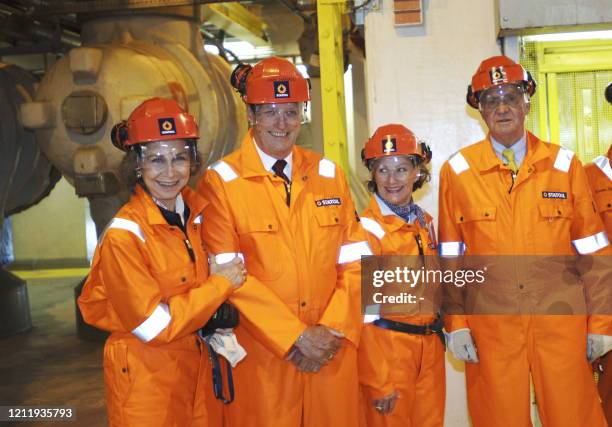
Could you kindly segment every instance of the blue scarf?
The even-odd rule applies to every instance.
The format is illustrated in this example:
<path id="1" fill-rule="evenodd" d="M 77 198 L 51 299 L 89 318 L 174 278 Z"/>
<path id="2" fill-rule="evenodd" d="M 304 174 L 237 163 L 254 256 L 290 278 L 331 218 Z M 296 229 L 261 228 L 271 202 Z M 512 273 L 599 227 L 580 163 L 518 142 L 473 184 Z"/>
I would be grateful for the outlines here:
<path id="1" fill-rule="evenodd" d="M 426 222 L 425 215 L 423 210 L 411 200 L 409 204 L 402 206 L 396 205 L 389 202 L 383 198 L 379 195 L 380 198 L 389 209 L 408 223 L 412 223 L 415 217 L 421 227 L 426 227 Z"/>

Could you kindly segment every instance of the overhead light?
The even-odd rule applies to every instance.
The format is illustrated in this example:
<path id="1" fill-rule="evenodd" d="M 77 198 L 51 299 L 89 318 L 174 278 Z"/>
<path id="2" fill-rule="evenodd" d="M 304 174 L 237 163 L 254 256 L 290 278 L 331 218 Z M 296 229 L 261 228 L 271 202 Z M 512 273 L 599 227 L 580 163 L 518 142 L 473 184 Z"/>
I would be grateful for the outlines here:
<path id="1" fill-rule="evenodd" d="M 272 56 L 274 53 L 273 49 L 269 46 L 264 46 L 258 47 L 254 46 L 250 43 L 245 41 L 231 41 L 227 42 L 224 42 L 223 46 L 229 50 L 237 56 L 240 60 L 251 61 Z"/>
<path id="2" fill-rule="evenodd" d="M 546 41 L 544 42 L 553 41 L 569 41 L 574 40 L 597 39 L 612 39 L 612 30 L 606 30 L 604 31 L 595 31 L 577 32 L 559 33 L 547 34 L 533 35 L 523 36 L 523 40 L 528 41 Z"/>
<path id="3" fill-rule="evenodd" d="M 217 46 L 209 44 L 205 44 L 204 47 L 205 51 L 212 54 L 217 55 L 219 54 L 219 49 Z"/>

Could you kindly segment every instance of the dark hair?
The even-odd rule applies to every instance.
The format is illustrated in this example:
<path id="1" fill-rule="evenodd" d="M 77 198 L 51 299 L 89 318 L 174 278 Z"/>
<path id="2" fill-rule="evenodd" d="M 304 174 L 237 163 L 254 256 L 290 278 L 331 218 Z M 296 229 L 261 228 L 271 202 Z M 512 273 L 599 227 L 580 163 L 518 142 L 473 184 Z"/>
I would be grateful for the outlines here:
<path id="1" fill-rule="evenodd" d="M 136 185 L 140 184 L 144 188 L 146 188 L 144 182 L 140 173 L 139 174 L 138 158 L 141 154 L 141 144 L 135 144 L 130 147 L 124 156 L 119 166 L 119 171 L 120 177 L 123 182 L 132 193 L 135 191 Z M 197 149 L 197 142 L 195 148 L 195 162 L 191 165 L 190 172 L 190 177 L 198 175 L 203 168 L 202 155 Z"/>
<path id="2" fill-rule="evenodd" d="M 252 66 L 248 64 L 240 63 L 234 68 L 231 74 L 230 79 L 230 83 L 234 88 L 242 97 L 246 96 L 246 84 L 248 76 L 252 70 Z"/>
<path id="3" fill-rule="evenodd" d="M 405 155 L 401 157 L 407 158 L 419 172 L 419 176 L 413 184 L 412 192 L 419 189 L 427 182 L 431 180 L 431 174 L 422 158 L 410 155 Z M 367 187 L 370 192 L 377 193 L 377 186 L 374 177 L 374 169 L 377 162 L 381 157 L 373 159 L 365 160 L 365 150 L 362 150 L 361 154 L 364 164 L 370 172 L 370 180 L 367 181 Z"/>

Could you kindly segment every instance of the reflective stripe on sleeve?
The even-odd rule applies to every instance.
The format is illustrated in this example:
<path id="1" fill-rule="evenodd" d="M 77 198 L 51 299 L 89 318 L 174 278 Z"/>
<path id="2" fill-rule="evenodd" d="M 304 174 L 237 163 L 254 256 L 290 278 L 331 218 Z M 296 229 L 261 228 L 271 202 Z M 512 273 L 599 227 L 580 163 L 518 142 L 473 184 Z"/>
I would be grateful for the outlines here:
<path id="1" fill-rule="evenodd" d="M 464 171 L 469 169 L 469 165 L 463 155 L 459 152 L 458 152 L 449 159 L 449 163 L 454 172 L 458 175 Z"/>
<path id="2" fill-rule="evenodd" d="M 371 323 L 379 319 L 380 319 L 380 317 L 379 315 L 371 314 L 365 314 L 363 318 L 363 323 L 366 324 Z"/>
<path id="3" fill-rule="evenodd" d="M 597 251 L 607 246 L 609 243 L 606 233 L 602 231 L 598 233 L 584 238 L 573 240 L 572 243 L 578 253 L 583 255 L 592 253 Z"/>
<path id="4" fill-rule="evenodd" d="M 574 156 L 574 152 L 561 146 L 558 153 L 554 164 L 554 168 L 564 172 L 568 172 L 571 164 L 572 159 Z"/>
<path id="5" fill-rule="evenodd" d="M 231 253 L 222 253 L 215 255 L 215 262 L 218 264 L 224 264 L 231 261 L 236 257 L 239 257 L 244 263 L 244 255 L 241 253 L 233 252 L 229 252 Z"/>
<path id="6" fill-rule="evenodd" d="M 384 237 L 386 233 L 380 224 L 376 221 L 367 217 L 360 217 L 361 223 L 364 229 L 374 235 L 380 240 Z"/>
<path id="7" fill-rule="evenodd" d="M 377 304 L 366 305 L 364 314 L 363 321 L 364 324 L 371 323 L 380 318 L 380 306 L 381 305 Z"/>
<path id="8" fill-rule="evenodd" d="M 329 178 L 334 178 L 335 176 L 335 164 L 331 161 L 327 159 L 324 158 L 320 160 L 319 165 L 319 175 L 322 176 Z"/>
<path id="9" fill-rule="evenodd" d="M 460 256 L 464 255 L 466 247 L 465 242 L 441 242 L 438 247 L 438 251 L 440 256 L 444 256 L 448 257 L 455 256 Z"/>
<path id="10" fill-rule="evenodd" d="M 171 321 L 171 317 L 168 306 L 160 302 L 151 315 L 142 323 L 131 332 L 138 338 L 145 343 L 150 341 L 156 337 L 160 332 L 164 330 Z"/>
<path id="11" fill-rule="evenodd" d="M 140 227 L 136 222 L 129 220 L 121 218 L 113 218 L 107 229 L 107 230 L 114 229 L 120 229 L 128 231 L 135 235 L 143 242 L 145 242 L 145 237 Z"/>
<path id="12" fill-rule="evenodd" d="M 353 243 L 346 244 L 341 246 L 339 255 L 338 260 L 338 264 L 342 264 L 357 261 L 361 259 L 361 256 L 366 256 L 373 255 L 368 243 L 365 241 L 361 241 Z"/>
<path id="13" fill-rule="evenodd" d="M 230 165 L 223 161 L 218 161 L 209 168 L 213 169 L 220 175 L 224 182 L 229 182 L 239 177 Z"/>

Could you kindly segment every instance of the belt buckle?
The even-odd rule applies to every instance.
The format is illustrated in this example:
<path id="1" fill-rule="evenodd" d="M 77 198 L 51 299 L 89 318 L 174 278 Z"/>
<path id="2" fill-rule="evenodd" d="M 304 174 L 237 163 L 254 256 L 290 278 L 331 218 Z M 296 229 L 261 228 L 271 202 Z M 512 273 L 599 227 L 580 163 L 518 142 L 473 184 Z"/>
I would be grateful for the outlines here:
<path id="1" fill-rule="evenodd" d="M 430 325 L 425 325 L 425 328 L 424 335 L 429 335 L 433 334 L 433 331 L 430 329 Z"/>

